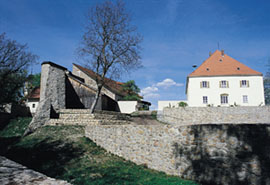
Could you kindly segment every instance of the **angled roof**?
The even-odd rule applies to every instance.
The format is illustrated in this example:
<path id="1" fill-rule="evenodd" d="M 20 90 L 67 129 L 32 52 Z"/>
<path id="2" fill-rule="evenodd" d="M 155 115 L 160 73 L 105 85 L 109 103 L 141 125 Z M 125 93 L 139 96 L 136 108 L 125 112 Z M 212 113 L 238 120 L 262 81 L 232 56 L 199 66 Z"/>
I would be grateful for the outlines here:
<path id="1" fill-rule="evenodd" d="M 112 91 L 113 92 L 121 96 L 126 96 L 127 94 L 127 92 L 123 90 L 122 86 L 121 85 L 125 83 L 115 81 L 108 78 L 106 78 L 105 77 L 106 83 L 105 87 Z M 97 75 L 95 72 L 89 69 L 83 67 L 77 64 L 72 63 L 74 64 L 73 65 L 80 69 L 82 71 L 86 74 L 93 79 L 95 79 Z"/>
<path id="2" fill-rule="evenodd" d="M 198 68 L 188 75 L 188 77 L 194 77 L 215 76 L 262 76 L 262 73 L 259 72 L 252 69 L 236 60 L 229 56 L 225 54 L 222 55 L 222 51 L 216 50 L 212 55 L 201 64 Z"/>
<path id="3" fill-rule="evenodd" d="M 29 99 L 39 99 L 40 97 L 40 87 L 36 87 L 36 89 L 35 87 L 27 97 Z"/>

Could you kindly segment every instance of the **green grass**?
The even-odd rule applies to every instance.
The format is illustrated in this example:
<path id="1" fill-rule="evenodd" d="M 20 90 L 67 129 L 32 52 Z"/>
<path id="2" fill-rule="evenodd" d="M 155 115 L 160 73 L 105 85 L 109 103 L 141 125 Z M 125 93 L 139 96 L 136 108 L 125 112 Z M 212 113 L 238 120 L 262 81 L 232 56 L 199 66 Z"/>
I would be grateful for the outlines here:
<path id="1" fill-rule="evenodd" d="M 26 127 L 31 120 L 26 118 L 21 118 L 16 120 L 12 120 L 8 126 L 4 130 L 0 131 L 0 155 L 3 155 L 28 167 L 52 177 L 60 179 L 66 180 L 76 185 L 91 184 L 141 184 L 148 185 L 157 184 L 164 185 L 168 184 L 189 185 L 195 185 L 195 182 L 183 180 L 175 176 L 169 176 L 164 173 L 149 169 L 142 165 L 136 165 L 117 156 L 109 153 L 84 136 L 84 128 L 80 126 L 47 126 L 39 129 L 34 133 L 26 137 L 22 138 L 21 137 Z"/>
<path id="2" fill-rule="evenodd" d="M 26 128 L 31 121 L 32 118 L 27 117 L 25 118 L 17 118 L 10 121 L 10 123 L 1 131 L 0 129 L 0 136 L 3 137 L 20 137 L 24 132 Z"/>

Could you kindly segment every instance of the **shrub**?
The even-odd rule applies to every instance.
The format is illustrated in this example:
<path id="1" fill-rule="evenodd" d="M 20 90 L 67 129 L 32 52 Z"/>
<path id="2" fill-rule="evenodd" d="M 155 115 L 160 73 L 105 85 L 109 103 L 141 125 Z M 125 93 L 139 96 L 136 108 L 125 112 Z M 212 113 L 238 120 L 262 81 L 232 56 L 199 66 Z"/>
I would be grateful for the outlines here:
<path id="1" fill-rule="evenodd" d="M 180 107 L 185 107 L 189 105 L 185 102 L 179 102 L 178 105 Z"/>

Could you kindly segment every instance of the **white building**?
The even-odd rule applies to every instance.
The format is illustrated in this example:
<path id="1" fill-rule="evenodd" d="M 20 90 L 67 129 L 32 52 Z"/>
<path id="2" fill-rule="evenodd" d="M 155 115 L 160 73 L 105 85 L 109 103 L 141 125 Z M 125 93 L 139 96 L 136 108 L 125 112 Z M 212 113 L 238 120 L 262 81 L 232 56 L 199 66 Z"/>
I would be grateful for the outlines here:
<path id="1" fill-rule="evenodd" d="M 145 110 L 149 110 L 149 106 L 152 104 L 150 102 L 142 101 L 118 101 L 118 105 L 121 113 L 127 113 L 129 114 L 136 111 Z"/>
<path id="2" fill-rule="evenodd" d="M 194 71 L 187 76 L 186 93 L 188 102 L 188 106 L 194 107 L 213 106 L 260 106 L 265 104 L 264 96 L 263 77 L 262 73 L 256 71 L 250 68 L 236 60 L 225 54 L 223 50 L 221 51 L 217 50 Z"/>
<path id="3" fill-rule="evenodd" d="M 31 114 L 33 115 L 35 114 L 39 103 L 40 95 L 40 87 L 37 87 L 33 89 L 29 94 L 28 96 L 27 94 L 26 106 L 29 107 Z"/>

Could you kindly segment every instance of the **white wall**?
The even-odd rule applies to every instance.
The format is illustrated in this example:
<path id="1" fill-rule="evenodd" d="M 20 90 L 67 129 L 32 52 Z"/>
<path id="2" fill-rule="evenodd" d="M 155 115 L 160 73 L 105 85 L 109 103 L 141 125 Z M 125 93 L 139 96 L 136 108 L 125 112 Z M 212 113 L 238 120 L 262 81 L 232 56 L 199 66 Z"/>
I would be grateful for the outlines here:
<path id="1" fill-rule="evenodd" d="M 164 109 L 162 108 L 169 107 L 179 107 L 179 102 L 183 102 L 187 103 L 187 101 L 185 100 L 174 100 L 176 101 L 172 100 L 170 101 L 158 101 L 158 110 L 160 110 L 160 111 Z"/>
<path id="2" fill-rule="evenodd" d="M 137 101 L 118 101 L 118 105 L 120 109 L 120 112 L 123 113 L 131 113 L 135 111 L 136 111 L 136 107 L 138 103 Z"/>
<path id="3" fill-rule="evenodd" d="M 236 104 L 242 106 L 255 106 L 264 105 L 264 98 L 263 77 L 261 76 L 222 76 L 218 77 L 189 77 L 187 93 L 188 105 L 195 107 L 200 107 L 207 106 L 207 104 L 203 104 L 203 96 L 208 96 L 208 104 L 213 104 L 214 107 L 219 105 L 224 106 L 228 106 Z M 221 105 L 220 99 L 220 95 L 225 93 L 228 94 L 228 105 Z M 218 83 L 222 80 L 229 81 L 229 88 L 220 88 Z M 240 80 L 249 80 L 249 87 L 240 87 Z M 209 81 L 209 88 L 200 88 L 200 81 Z M 243 95 L 248 95 L 248 103 L 243 103 Z"/>
<path id="4" fill-rule="evenodd" d="M 26 104 L 26 106 L 30 108 L 30 112 L 33 114 L 34 112 L 35 114 L 39 103 L 39 101 L 28 101 Z M 34 109 L 33 107 L 34 104 Z"/>

